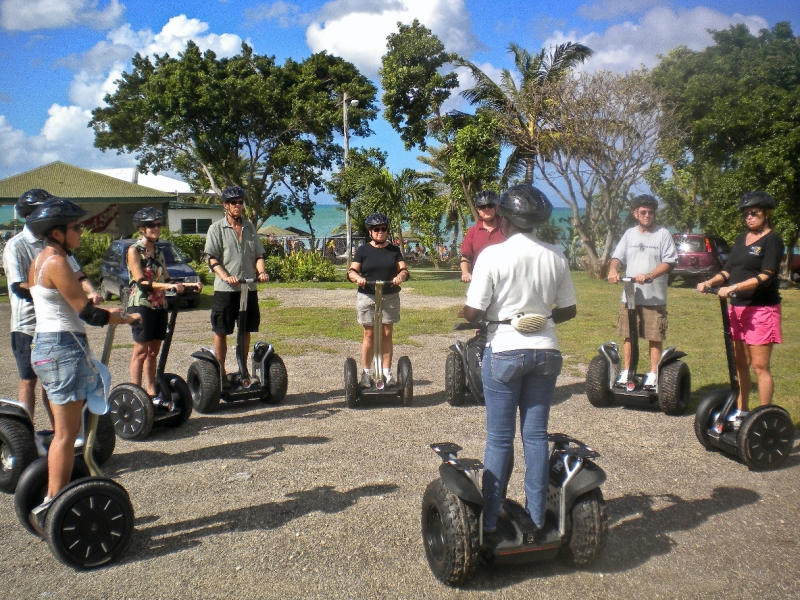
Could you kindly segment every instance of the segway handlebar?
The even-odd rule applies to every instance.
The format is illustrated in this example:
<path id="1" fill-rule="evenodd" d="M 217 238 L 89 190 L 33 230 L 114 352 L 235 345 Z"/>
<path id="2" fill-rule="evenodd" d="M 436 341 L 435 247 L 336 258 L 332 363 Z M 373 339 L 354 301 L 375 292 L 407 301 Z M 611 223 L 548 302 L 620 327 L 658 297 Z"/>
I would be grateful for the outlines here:
<path id="1" fill-rule="evenodd" d="M 239 285 L 243 285 L 253 283 L 257 281 L 255 278 L 240 278 L 239 277 L 238 282 Z"/>
<path id="2" fill-rule="evenodd" d="M 475 323 L 467 322 L 457 323 L 454 327 L 455 331 L 467 330 L 484 329 L 487 327 L 487 322 L 482 321 Z"/>
<path id="3" fill-rule="evenodd" d="M 704 293 L 715 295 L 719 296 L 720 287 L 708 287 Z M 733 292 L 727 295 L 731 298 L 736 298 L 736 294 L 737 293 Z"/>

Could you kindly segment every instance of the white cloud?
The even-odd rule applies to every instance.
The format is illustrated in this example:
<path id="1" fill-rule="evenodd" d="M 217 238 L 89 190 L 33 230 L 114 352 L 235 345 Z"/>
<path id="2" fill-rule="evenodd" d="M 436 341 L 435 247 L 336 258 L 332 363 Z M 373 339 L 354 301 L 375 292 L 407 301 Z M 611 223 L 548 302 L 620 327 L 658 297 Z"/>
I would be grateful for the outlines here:
<path id="1" fill-rule="evenodd" d="M 585 18 L 595 20 L 604 20 L 613 18 L 623 15 L 637 14 L 648 8 L 658 5 L 668 4 L 660 0 L 599 0 L 589 4 L 582 5 L 578 8 L 577 13 Z"/>
<path id="2" fill-rule="evenodd" d="M 306 30 L 306 42 L 313 52 L 325 50 L 353 63 L 368 77 L 376 78 L 382 57 L 386 52 L 386 39 L 389 34 L 396 32 L 398 22 L 409 24 L 416 18 L 438 36 L 448 50 L 468 57 L 482 46 L 472 31 L 470 15 L 463 0 L 374 0 L 367 2 L 357 2 L 353 0 L 338 0 L 324 4 L 317 18 Z"/>
<path id="3" fill-rule="evenodd" d="M 304 26 L 309 24 L 313 19 L 312 15 L 306 13 L 302 13 L 299 6 L 279 0 L 270 4 L 262 4 L 249 8 L 244 11 L 244 16 L 246 21 L 249 25 L 253 25 L 261 21 L 277 21 L 281 27 L 285 28 L 298 25 Z"/>
<path id="4" fill-rule="evenodd" d="M 44 29 L 55 29 L 80 26 L 101 30 L 112 28 L 121 19 L 126 9 L 118 0 L 110 0 L 103 9 L 98 9 L 98 0 L 3 0 L 0 6 L 0 26 L 7 31 L 30 31 Z"/>
<path id="5" fill-rule="evenodd" d="M 581 36 L 573 31 L 568 32 L 556 31 L 545 43 L 545 48 L 569 41 L 584 43 L 596 52 L 584 65 L 585 69 L 593 71 L 605 69 L 617 72 L 627 72 L 644 66 L 653 67 L 658 63 L 658 56 L 679 45 L 684 45 L 693 50 L 701 50 L 714 42 L 707 29 L 722 30 L 736 24 L 745 24 L 752 33 L 757 34 L 760 29 L 768 27 L 767 21 L 758 16 L 726 15 L 718 11 L 703 7 L 676 11 L 663 7 L 650 9 L 637 23 L 629 21 L 610 27 L 601 33 L 594 32 Z"/>

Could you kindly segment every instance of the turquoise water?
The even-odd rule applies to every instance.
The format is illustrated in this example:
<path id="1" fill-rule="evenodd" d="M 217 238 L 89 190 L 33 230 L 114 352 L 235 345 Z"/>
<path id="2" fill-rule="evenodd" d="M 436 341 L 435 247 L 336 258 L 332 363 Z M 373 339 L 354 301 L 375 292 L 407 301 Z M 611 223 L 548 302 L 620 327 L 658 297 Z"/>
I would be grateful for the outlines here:
<path id="1" fill-rule="evenodd" d="M 315 214 L 312 220 L 315 237 L 329 237 L 337 227 L 344 226 L 345 218 L 344 211 L 335 205 L 316 205 Z M 299 215 L 295 214 L 286 218 L 272 217 L 266 221 L 266 225 L 273 225 L 284 228 L 291 226 L 308 232 L 308 226 Z M 571 217 L 571 209 L 565 208 L 554 208 L 553 216 L 558 226 L 566 232 L 566 225 L 558 220 L 563 217 Z M 358 231 L 359 227 L 354 222 L 353 227 L 354 231 Z"/>

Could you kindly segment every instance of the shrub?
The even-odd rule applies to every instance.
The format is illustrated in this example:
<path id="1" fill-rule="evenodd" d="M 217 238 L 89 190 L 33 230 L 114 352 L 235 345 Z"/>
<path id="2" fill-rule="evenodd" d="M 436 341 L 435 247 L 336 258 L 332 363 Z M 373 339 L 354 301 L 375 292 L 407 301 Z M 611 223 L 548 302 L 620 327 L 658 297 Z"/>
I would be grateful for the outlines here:
<path id="1" fill-rule="evenodd" d="M 174 235 L 169 239 L 179 250 L 188 262 L 202 262 L 206 239 L 202 235 L 192 234 Z"/>
<path id="2" fill-rule="evenodd" d="M 269 277 L 271 281 L 278 281 L 280 277 L 280 273 L 282 260 L 279 256 L 268 256 L 265 260 L 265 270 Z"/>
<path id="3" fill-rule="evenodd" d="M 82 270 L 87 277 L 96 285 L 99 285 L 101 278 L 101 269 L 103 261 L 102 256 L 88 263 L 82 263 Z"/>
<path id="4" fill-rule="evenodd" d="M 287 282 L 314 281 L 337 281 L 337 276 L 335 266 L 318 252 L 306 252 L 294 253 L 282 259 L 275 257 L 269 257 L 265 263 L 265 267 L 271 279 Z"/>
<path id="5" fill-rule="evenodd" d="M 93 233 L 88 231 L 84 231 L 81 236 L 81 246 L 75 250 L 74 254 L 81 265 L 85 267 L 91 263 L 100 259 L 101 262 L 112 241 L 112 236 L 107 234 Z M 91 277 L 84 267 L 84 272 L 91 280 Z"/>
<path id="6" fill-rule="evenodd" d="M 204 285 L 212 285 L 214 282 L 215 275 L 211 272 L 206 261 L 197 261 L 193 260 L 188 263 L 195 271 Z"/>

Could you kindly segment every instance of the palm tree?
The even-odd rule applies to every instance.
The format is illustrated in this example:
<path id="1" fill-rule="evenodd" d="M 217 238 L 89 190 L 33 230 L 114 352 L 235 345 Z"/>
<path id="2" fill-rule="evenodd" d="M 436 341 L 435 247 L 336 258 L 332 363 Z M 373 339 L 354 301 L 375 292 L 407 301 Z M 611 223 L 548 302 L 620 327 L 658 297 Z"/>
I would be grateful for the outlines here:
<path id="1" fill-rule="evenodd" d="M 405 168 L 399 173 L 393 175 L 388 169 L 384 169 L 372 180 L 371 209 L 377 211 L 385 213 L 396 228 L 397 238 L 401 248 L 404 244 L 402 232 L 402 224 L 407 218 L 406 206 L 408 202 L 431 194 L 431 187 L 429 183 L 422 180 L 413 169 Z"/>
<path id="2" fill-rule="evenodd" d="M 506 185 L 511 178 L 521 176 L 525 183 L 532 183 L 535 160 L 538 154 L 547 155 L 557 139 L 558 133 L 550 118 L 556 103 L 557 85 L 577 66 L 593 54 L 592 50 L 585 45 L 570 42 L 556 46 L 550 53 L 543 49 L 535 55 L 513 43 L 509 47 L 509 51 L 513 54 L 516 72 L 505 69 L 501 72 L 500 83 L 496 83 L 479 68 L 469 61 L 459 61 L 459 66 L 469 68 L 475 81 L 475 86 L 461 93 L 471 104 L 480 106 L 496 119 L 498 133 L 501 143 L 512 149 L 503 170 L 502 181 Z"/>
<path id="3" fill-rule="evenodd" d="M 450 168 L 450 160 L 451 148 L 445 145 L 441 146 L 427 146 L 428 155 L 419 155 L 416 159 L 428 166 L 432 170 L 418 173 L 419 177 L 427 181 L 439 196 L 446 197 L 447 201 L 445 207 L 445 231 L 452 231 L 451 255 L 455 256 L 457 251 L 457 242 L 460 231 L 466 229 L 467 215 L 470 211 L 461 194 L 454 193 L 460 186 L 451 185 Z"/>

